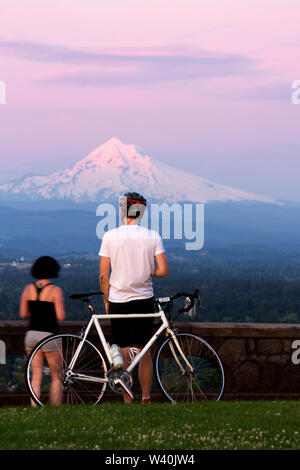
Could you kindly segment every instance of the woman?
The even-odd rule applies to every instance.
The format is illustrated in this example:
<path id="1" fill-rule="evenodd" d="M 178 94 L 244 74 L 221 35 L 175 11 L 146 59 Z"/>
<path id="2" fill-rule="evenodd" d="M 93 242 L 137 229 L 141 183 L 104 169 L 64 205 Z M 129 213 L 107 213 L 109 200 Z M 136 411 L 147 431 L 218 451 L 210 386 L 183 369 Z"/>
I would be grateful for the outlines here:
<path id="1" fill-rule="evenodd" d="M 31 269 L 31 275 L 38 281 L 25 287 L 22 294 L 20 304 L 20 315 L 21 319 L 30 318 L 29 326 L 25 338 L 25 348 L 27 355 L 39 341 L 48 336 L 58 332 L 58 321 L 63 321 L 65 318 L 64 302 L 62 290 L 58 287 L 52 284 L 51 279 L 58 277 L 60 267 L 55 259 L 44 255 L 36 260 Z M 50 369 L 51 376 L 50 403 L 58 405 L 61 401 L 61 384 L 59 378 L 59 371 L 61 362 L 59 348 L 51 342 L 49 346 L 46 345 L 43 349 L 36 354 L 32 363 L 32 386 L 38 398 L 40 395 L 44 360 L 46 360 Z M 34 406 L 33 399 L 30 403 Z"/>

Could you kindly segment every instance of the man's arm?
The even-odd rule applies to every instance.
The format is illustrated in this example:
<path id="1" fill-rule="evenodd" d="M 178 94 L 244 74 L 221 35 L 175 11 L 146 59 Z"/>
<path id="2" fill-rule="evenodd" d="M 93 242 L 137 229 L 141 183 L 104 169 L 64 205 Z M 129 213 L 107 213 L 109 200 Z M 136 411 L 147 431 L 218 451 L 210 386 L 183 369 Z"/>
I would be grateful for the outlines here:
<path id="1" fill-rule="evenodd" d="M 109 291 L 109 285 L 110 263 L 110 259 L 109 257 L 101 256 L 100 261 L 100 268 L 99 277 L 100 289 L 103 293 L 103 298 L 105 306 L 106 313 L 108 314 L 109 312 L 109 305 L 108 301 Z"/>
<path id="2" fill-rule="evenodd" d="M 153 276 L 158 277 L 163 277 L 167 276 L 168 272 L 168 266 L 167 259 L 165 253 L 161 253 L 155 256 L 155 260 L 157 264 L 157 266 L 154 271 Z"/>

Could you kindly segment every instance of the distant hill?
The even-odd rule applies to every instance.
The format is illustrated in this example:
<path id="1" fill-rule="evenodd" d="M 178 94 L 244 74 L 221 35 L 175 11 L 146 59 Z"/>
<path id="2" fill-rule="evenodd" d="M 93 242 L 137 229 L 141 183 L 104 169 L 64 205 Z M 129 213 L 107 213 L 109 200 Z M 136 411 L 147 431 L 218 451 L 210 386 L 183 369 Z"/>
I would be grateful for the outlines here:
<path id="1" fill-rule="evenodd" d="M 96 234 L 96 228 L 100 218 L 96 216 L 96 207 L 92 210 L 75 209 L 51 210 L 28 210 L 0 205 L 0 245 L 2 245 L 2 256 L 18 257 L 19 256 L 34 257 L 45 253 L 55 255 L 67 253 L 98 253 L 101 241 Z M 292 250 L 300 247 L 300 207 L 296 206 L 278 205 L 255 203 L 228 203 L 219 204 L 209 204 L 205 205 L 204 227 L 205 231 L 204 250 L 209 252 L 215 249 L 227 249 L 239 251 L 240 247 L 259 247 L 266 250 Z M 185 240 L 172 240 L 164 240 L 165 247 L 175 247 L 183 253 Z"/>

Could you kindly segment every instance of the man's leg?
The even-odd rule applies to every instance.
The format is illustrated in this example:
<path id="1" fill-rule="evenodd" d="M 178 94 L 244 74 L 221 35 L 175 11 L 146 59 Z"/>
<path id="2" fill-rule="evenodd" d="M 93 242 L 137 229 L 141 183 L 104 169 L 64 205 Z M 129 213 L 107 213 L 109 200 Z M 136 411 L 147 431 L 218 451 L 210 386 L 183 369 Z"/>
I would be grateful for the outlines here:
<path id="1" fill-rule="evenodd" d="M 124 364 L 123 368 L 126 369 L 130 364 L 130 358 L 129 353 L 130 347 L 124 347 L 122 348 L 121 349 L 120 347 L 123 358 Z M 125 394 L 124 392 L 123 397 L 125 403 L 130 403 L 132 400 L 130 396 L 126 393 Z"/>
<path id="2" fill-rule="evenodd" d="M 153 366 L 152 357 L 149 349 L 139 362 L 138 376 L 142 390 L 142 398 L 150 398 L 152 384 Z M 129 353 L 130 347 L 121 348 L 122 353 L 124 362 L 124 367 L 125 369 L 129 366 L 130 362 L 130 358 Z M 123 398 L 126 403 L 130 403 L 132 401 L 130 396 L 126 392 L 123 396 Z"/>
<path id="3" fill-rule="evenodd" d="M 150 350 L 148 350 L 144 356 L 142 358 L 139 363 L 139 380 L 141 385 L 142 391 L 142 397 L 145 399 L 150 399 L 151 388 L 152 384 L 153 366 L 152 358 Z"/>

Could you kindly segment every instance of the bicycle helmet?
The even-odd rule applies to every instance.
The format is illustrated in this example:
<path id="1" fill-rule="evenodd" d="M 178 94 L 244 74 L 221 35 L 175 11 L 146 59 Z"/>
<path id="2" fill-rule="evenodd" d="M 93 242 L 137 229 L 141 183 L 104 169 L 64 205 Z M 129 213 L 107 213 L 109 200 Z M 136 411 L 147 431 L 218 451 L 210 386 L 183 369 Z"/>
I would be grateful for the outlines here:
<path id="1" fill-rule="evenodd" d="M 139 217 L 144 213 L 147 203 L 146 199 L 141 195 L 139 193 L 133 192 L 129 192 L 125 194 L 120 198 L 120 206 L 125 210 L 126 216 L 126 217 L 130 217 L 135 219 Z"/>

